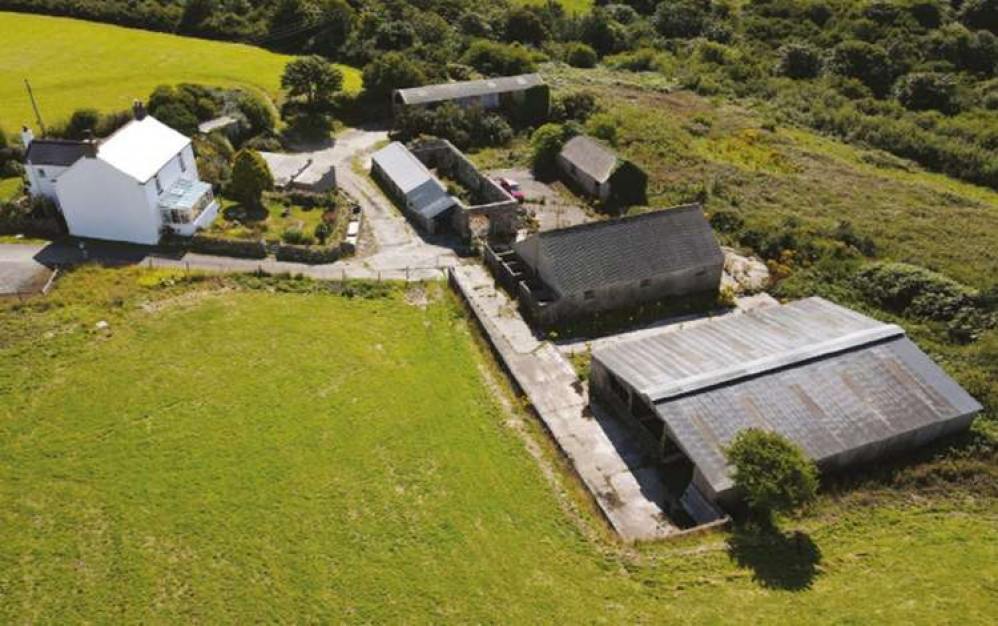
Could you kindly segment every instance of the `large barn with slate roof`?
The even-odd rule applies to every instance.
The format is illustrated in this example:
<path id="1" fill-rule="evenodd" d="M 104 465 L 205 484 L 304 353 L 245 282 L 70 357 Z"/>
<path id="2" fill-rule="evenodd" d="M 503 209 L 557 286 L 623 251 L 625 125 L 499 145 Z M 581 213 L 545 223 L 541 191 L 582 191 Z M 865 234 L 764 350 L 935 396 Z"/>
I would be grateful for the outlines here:
<path id="1" fill-rule="evenodd" d="M 529 316 L 542 325 L 548 325 L 611 310 L 632 308 L 643 303 L 717 293 L 723 271 L 724 257 L 711 227 L 699 204 L 694 204 L 538 233 L 515 244 L 513 249 L 520 261 L 530 268 L 531 280 L 522 284 L 520 300 Z"/>
<path id="2" fill-rule="evenodd" d="M 591 397 L 601 405 L 611 407 L 629 421 L 664 460 L 688 461 L 694 466 L 691 484 L 699 495 L 727 507 L 738 500 L 723 450 L 742 429 L 755 428 L 778 432 L 799 445 L 825 471 L 833 471 L 909 450 L 945 435 L 967 429 L 981 406 L 910 341 L 901 328 L 880 322 L 819 298 L 811 298 L 780 306 L 768 307 L 617 343 L 592 352 Z"/>

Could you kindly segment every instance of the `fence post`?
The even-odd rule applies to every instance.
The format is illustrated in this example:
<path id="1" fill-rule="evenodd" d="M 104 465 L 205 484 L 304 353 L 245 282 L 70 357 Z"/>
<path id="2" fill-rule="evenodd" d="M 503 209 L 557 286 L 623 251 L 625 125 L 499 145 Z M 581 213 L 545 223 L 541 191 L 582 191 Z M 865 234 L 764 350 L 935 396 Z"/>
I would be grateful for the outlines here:
<path id="1" fill-rule="evenodd" d="M 382 280 L 382 274 L 380 270 L 379 269 L 377 276 L 377 281 L 379 284 Z"/>
<path id="2" fill-rule="evenodd" d="M 409 266 L 406 266 L 405 271 L 405 283 L 408 284 L 409 282 L 409 274 L 410 276 Z"/>

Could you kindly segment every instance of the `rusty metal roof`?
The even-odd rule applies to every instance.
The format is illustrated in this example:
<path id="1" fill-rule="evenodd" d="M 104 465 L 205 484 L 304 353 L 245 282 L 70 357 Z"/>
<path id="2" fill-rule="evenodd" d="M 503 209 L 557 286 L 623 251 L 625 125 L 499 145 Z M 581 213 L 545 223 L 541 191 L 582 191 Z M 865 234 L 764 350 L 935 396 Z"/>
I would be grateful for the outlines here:
<path id="1" fill-rule="evenodd" d="M 678 443 L 718 493 L 732 487 L 723 451 L 739 431 L 753 427 L 779 432 L 800 445 L 809 456 L 820 462 L 979 411 L 981 406 L 906 338 L 902 330 L 816 297 L 783 306 L 769 307 L 617 344 L 594 351 L 594 359 L 634 388 L 650 404 Z"/>

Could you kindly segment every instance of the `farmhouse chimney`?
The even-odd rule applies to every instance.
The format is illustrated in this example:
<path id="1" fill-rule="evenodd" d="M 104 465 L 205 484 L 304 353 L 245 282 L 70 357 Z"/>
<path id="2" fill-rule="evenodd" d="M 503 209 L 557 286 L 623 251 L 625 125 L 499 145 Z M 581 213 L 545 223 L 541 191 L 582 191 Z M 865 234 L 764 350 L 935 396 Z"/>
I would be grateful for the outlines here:
<path id="1" fill-rule="evenodd" d="M 22 128 L 21 137 L 24 148 L 27 149 L 31 142 L 33 141 L 34 137 L 33 133 L 30 128 L 25 124 Z"/>
<path id="2" fill-rule="evenodd" d="M 140 121 L 144 119 L 148 115 L 144 103 L 140 100 L 136 99 L 133 103 L 133 115 L 135 120 Z"/>
<path id="3" fill-rule="evenodd" d="M 94 139 L 92 130 L 86 130 L 84 133 L 84 154 L 85 158 L 97 158 L 98 145 L 95 139 Z"/>

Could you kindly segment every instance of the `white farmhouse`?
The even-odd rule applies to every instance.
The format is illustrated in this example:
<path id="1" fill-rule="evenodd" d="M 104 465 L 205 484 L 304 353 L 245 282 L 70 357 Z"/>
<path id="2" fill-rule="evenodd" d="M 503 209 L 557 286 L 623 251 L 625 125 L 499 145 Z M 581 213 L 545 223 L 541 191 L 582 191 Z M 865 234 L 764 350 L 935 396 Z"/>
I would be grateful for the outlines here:
<path id="1" fill-rule="evenodd" d="M 190 139 L 146 114 L 143 105 L 136 103 L 135 119 L 101 142 L 34 139 L 29 129 L 24 130 L 23 138 L 26 148 L 26 167 L 30 193 L 34 196 L 47 196 L 56 202 L 65 218 L 70 234 L 74 236 L 151 245 L 157 244 L 166 228 L 179 235 L 188 236 L 209 225 L 217 215 L 219 207 L 213 196 L 211 185 L 200 181 Z"/>

